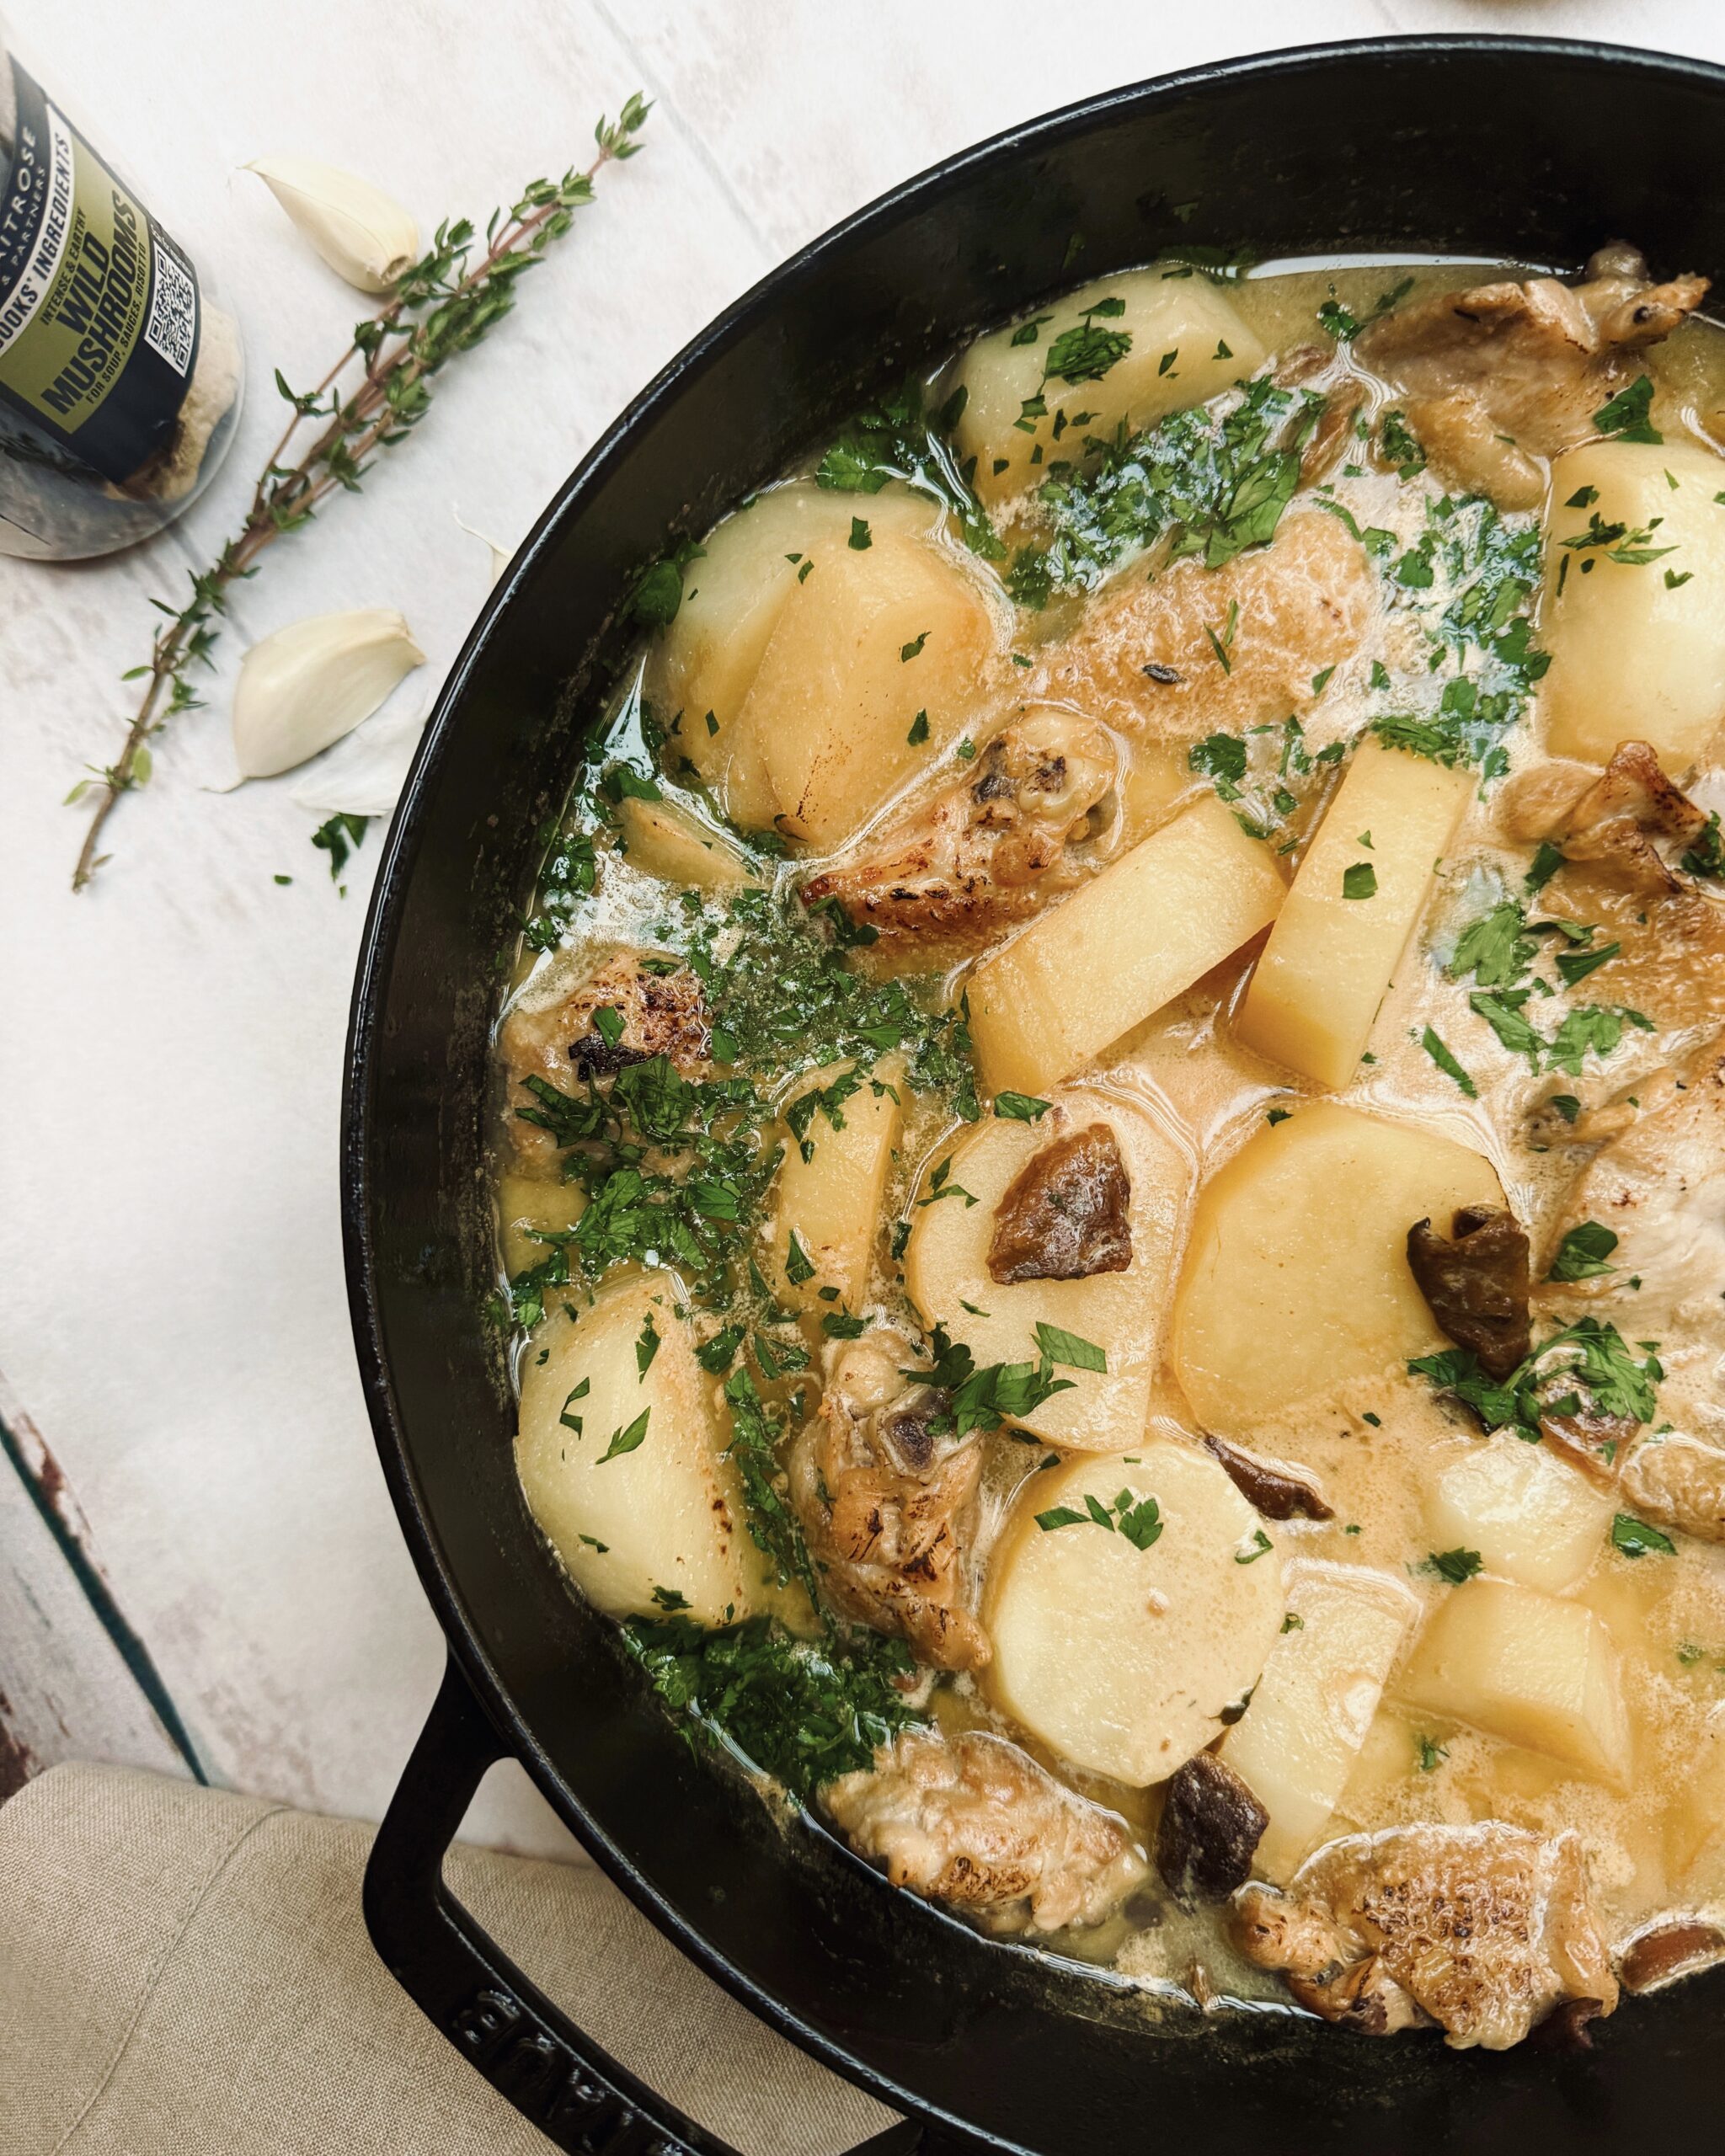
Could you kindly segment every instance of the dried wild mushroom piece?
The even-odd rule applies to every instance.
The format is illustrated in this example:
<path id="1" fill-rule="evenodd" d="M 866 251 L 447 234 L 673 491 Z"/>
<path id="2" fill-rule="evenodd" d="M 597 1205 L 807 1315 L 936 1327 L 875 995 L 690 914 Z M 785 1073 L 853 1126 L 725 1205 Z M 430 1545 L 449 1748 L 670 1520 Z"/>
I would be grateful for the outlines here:
<path id="1" fill-rule="evenodd" d="M 1646 1992 L 1725 1959 L 1725 1929 L 1717 1924 L 1697 1919 L 1680 1919 L 1660 1923 L 1635 1936 L 1618 1956 L 1619 1975 L 1623 1988 L 1632 1994 Z"/>
<path id="2" fill-rule="evenodd" d="M 1035 1279 L 1078 1279 L 1104 1273 L 1126 1271 L 1131 1264 L 1130 1181 L 1113 1129 L 1100 1122 L 1049 1143 L 1033 1155 L 1005 1192 L 999 1203 L 987 1260 L 991 1278 L 1003 1285 Z"/>
<path id="3" fill-rule="evenodd" d="M 1181 1903 L 1224 1901 L 1249 1877 L 1253 1854 L 1268 1823 L 1268 1812 L 1244 1780 L 1214 1753 L 1205 1751 L 1189 1758 L 1168 1781 L 1155 1849 L 1156 1869 Z"/>
<path id="4" fill-rule="evenodd" d="M 1439 1329 L 1452 1341 L 1477 1355 L 1482 1366 L 1493 1378 L 1506 1378 L 1530 1353 L 1530 1251 L 1527 1232 L 1506 1208 L 1468 1207 L 1455 1213 L 1450 1241 L 1433 1231 L 1429 1218 L 1415 1224 L 1408 1231 L 1407 1250 L 1408 1265 Z"/>
<path id="5" fill-rule="evenodd" d="M 1203 1442 L 1249 1502 L 1267 1518 L 1283 1521 L 1297 1516 L 1321 1522 L 1333 1518 L 1333 1510 L 1313 1482 L 1284 1467 L 1274 1467 L 1261 1459 L 1235 1448 L 1213 1434 L 1206 1434 Z"/>

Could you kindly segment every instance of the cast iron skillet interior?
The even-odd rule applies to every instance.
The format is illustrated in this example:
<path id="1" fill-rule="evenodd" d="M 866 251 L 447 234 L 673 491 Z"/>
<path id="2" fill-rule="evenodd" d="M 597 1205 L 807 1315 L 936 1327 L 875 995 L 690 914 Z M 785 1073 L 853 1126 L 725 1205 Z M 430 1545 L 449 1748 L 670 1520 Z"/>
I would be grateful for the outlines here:
<path id="1" fill-rule="evenodd" d="M 1384 2148 L 1621 2149 L 1648 2128 L 1716 2132 L 1720 1977 L 1621 2007 L 1590 2052 L 1453 2053 L 1430 2039 L 1372 2043 L 1280 2013 L 1205 2023 L 976 1935 L 884 1883 L 820 1829 L 779 1826 L 739 1781 L 694 1757 L 601 1622 L 568 1589 L 526 1515 L 511 1465 L 512 1412 L 497 1341 L 480 1317 L 494 1265 L 481 1145 L 497 970 L 537 864 L 537 827 L 569 783 L 576 742 L 629 639 L 613 616 L 632 575 L 675 533 L 695 534 L 877 390 L 1044 293 L 1193 243 L 1274 259 L 1364 252 L 1515 259 L 1573 271 L 1603 238 L 1626 236 L 1649 250 L 1657 275 L 1725 270 L 1725 195 L 1718 184 L 1725 72 L 1621 49 L 1519 40 L 1416 39 L 1297 51 L 1199 70 L 1103 96 L 956 157 L 869 208 L 768 277 L 665 371 L 564 485 L 490 600 L 445 687 L 386 845 L 355 990 L 344 1120 L 344 1202 L 353 1321 L 382 1461 L 422 1580 L 452 1645 L 451 1684 L 396 1801 L 367 1901 L 375 1936 L 421 2004 L 566 2147 L 652 2147 L 643 2092 L 617 2073 L 624 2126 L 581 2126 L 580 2099 L 546 2094 L 582 2072 L 579 2042 L 499 1956 L 427 1944 L 437 1860 L 486 1756 L 514 1753 L 596 1858 L 686 1951 L 783 2031 L 899 2107 L 973 2130 L 922 2144 L 1093 2153 L 1198 2133 L 1211 2146 L 1383 2153 Z"/>

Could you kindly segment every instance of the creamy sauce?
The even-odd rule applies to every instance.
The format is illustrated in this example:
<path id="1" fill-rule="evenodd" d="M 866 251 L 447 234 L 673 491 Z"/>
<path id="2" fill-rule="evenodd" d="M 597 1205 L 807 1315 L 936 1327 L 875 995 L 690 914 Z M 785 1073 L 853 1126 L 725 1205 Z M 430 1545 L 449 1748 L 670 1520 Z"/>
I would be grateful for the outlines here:
<path id="1" fill-rule="evenodd" d="M 1578 1172 L 1594 1155 L 1536 1112 L 1555 1091 L 1576 1093 L 1589 1110 L 1694 1055 L 1719 1029 L 1681 979 L 1663 974 L 1637 904 L 1580 869 L 1563 869 L 1540 898 L 1546 913 L 1578 915 L 1625 944 L 1599 999 L 1644 1008 L 1654 1021 L 1573 1080 L 1535 1075 L 1445 984 L 1440 1024 L 1444 1042 L 1477 1086 L 1469 1099 L 1421 1043 L 1459 932 L 1502 894 L 1521 892 L 1532 846 L 1505 841 L 1502 808 L 1520 774 L 1547 759 L 1539 693 L 1506 737 L 1508 771 L 1476 791 L 1371 1032 L 1370 1057 L 1338 1095 L 1244 1049 L 1231 1026 L 1260 944 L 1253 942 L 1162 1010 L 1082 1078 L 1139 1104 L 1188 1157 L 1196 1187 L 1263 1129 L 1267 1109 L 1316 1097 L 1439 1131 L 1487 1157 L 1536 1254 L 1546 1250 Z M 1616 1790 L 1549 1757 L 1401 1705 L 1397 1679 L 1420 1634 L 1413 1625 L 1327 1835 L 1413 1822 L 1498 1819 L 1550 1833 L 1572 1828 L 1584 1839 L 1603 1930 L 1616 1942 L 1671 1908 L 1725 1913 L 1725 1835 L 1696 1836 L 1696 1773 L 1725 1713 L 1725 1549 L 1678 1533 L 1674 1553 L 1629 1559 L 1608 1540 L 1568 1593 L 1604 1618 L 1620 1656 L 1636 1764 L 1629 1787 Z M 1335 1511 L 1332 1521 L 1288 1520 L 1274 1529 L 1285 1567 L 1311 1559 L 1374 1568 L 1405 1584 L 1429 1614 L 1460 1591 L 1432 1572 L 1427 1509 L 1435 1476 L 1488 1439 L 1466 1411 L 1397 1362 L 1233 1436 L 1262 1454 L 1313 1470 Z M 672 910 L 665 883 L 610 854 L 556 948 L 522 956 L 510 1008 L 550 1010 L 619 943 L 654 945 Z M 1056 1940 L 1060 1950 L 1140 1977 L 1167 1977 L 1240 1996 L 1280 1996 L 1279 1984 L 1238 1961 L 1207 1916 L 1188 1917 L 1166 1903 Z M 1273 353 L 1313 341 L 1319 307 L 1337 300 L 1365 320 L 1386 285 L 1411 275 L 1413 296 L 1459 282 L 1453 265 L 1370 265 L 1247 276 L 1227 295 Z M 1370 686 L 1375 662 L 1393 676 L 1417 662 L 1416 601 L 1445 595 L 1400 592 L 1381 577 L 1365 642 L 1300 712 L 1306 755 L 1354 740 L 1384 702 Z M 1186 761 L 1194 736 L 1111 728 L 1126 768 L 1102 849 L 1121 851 L 1212 788 Z M 1696 320 L 1645 355 L 1668 431 L 1713 449 L 1725 398 L 1725 335 Z M 1718 1375 L 1725 1336 L 1713 1305 L 1662 1329 L 1658 1421 L 1706 1441 L 1725 1443 Z M 984 1684 L 963 1673 L 937 1681 L 930 1710 L 944 1730 L 984 1726 L 1014 1738 L 1071 1787 L 1116 1811 L 1146 1842 L 1153 1837 L 1162 1794 L 1077 1771 L 990 1705 Z M 1429 472 L 1404 482 L 1363 455 L 1329 474 L 1330 496 L 1355 526 L 1392 532 L 1396 553 L 1417 543 L 1442 487 Z M 1007 1516 L 1049 1448 L 1001 1432 L 990 1436 L 970 1562 L 980 1579 Z M 937 1098 L 911 1094 L 880 1218 L 903 1218 L 928 1167 L 966 1129 Z M 1536 1286 L 1535 1333 L 1590 1309 L 1636 1335 L 1632 1296 L 1612 1282 L 1605 1298 Z M 1016 648 L 1035 661 L 1073 631 L 1087 602 L 1060 600 L 1016 618 Z M 1295 869 L 1344 766 L 1318 764 L 1319 779 L 1277 835 Z M 883 1234 L 863 1308 L 880 1321 L 916 1329 Z M 1166 1363 L 1155 1380 L 1151 1422 L 1189 1440 L 1197 1423 Z M 969 718 L 981 743 L 1030 702 L 1010 669 L 999 692 Z M 685 784 L 668 795 L 723 830 L 708 796 Z M 1362 372 L 1367 430 L 1392 398 Z M 800 851 L 767 874 L 805 877 L 822 857 Z M 916 783 L 873 819 L 875 831 L 902 817 Z M 503 1200 L 505 1214 L 532 1209 L 516 1180 Z M 942 758 L 925 787 L 951 785 L 955 766 Z M 939 952 L 961 987 L 966 951 Z M 534 1246 L 515 1236 L 509 1269 L 517 1271 Z M 875 950 L 855 963 L 883 974 L 892 966 Z M 1706 779 L 1689 790 L 1710 806 Z M 1009 534 L 1030 528 L 1006 511 Z"/>

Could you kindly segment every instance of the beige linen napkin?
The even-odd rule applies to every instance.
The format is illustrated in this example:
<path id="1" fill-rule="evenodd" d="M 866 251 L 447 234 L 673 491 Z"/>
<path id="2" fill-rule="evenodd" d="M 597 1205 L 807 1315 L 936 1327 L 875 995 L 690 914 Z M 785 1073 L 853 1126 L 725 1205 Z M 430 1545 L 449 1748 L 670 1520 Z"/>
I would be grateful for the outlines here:
<path id="1" fill-rule="evenodd" d="M 420 2015 L 376 1958 L 362 1925 L 359 1889 L 371 1829 L 130 1770 L 79 1764 L 50 1770 L 0 1808 L 0 2156 L 542 2156 L 550 2145 L 482 2080 Z M 748 2156 L 834 2156 L 889 2125 L 894 2116 L 769 2031 L 678 1954 L 597 1870 L 456 1847 L 446 1869 L 451 1889 L 512 1956 L 611 2054 Z"/>

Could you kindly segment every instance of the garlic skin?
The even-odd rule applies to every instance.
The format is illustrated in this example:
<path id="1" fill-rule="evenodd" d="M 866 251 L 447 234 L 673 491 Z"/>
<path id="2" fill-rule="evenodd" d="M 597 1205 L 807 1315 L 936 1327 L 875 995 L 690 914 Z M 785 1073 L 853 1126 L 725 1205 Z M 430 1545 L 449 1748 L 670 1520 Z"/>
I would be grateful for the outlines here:
<path id="1" fill-rule="evenodd" d="M 302 157 L 280 157 L 254 160 L 243 168 L 262 177 L 294 224 L 331 269 L 357 290 L 375 295 L 388 292 L 420 251 L 417 221 L 403 206 L 373 184 L 335 168 Z"/>
<path id="2" fill-rule="evenodd" d="M 424 732 L 427 714 L 424 710 L 396 715 L 382 712 L 350 734 L 313 765 L 290 794 L 292 803 L 323 819 L 336 814 L 384 818 L 393 814 Z"/>
<path id="3" fill-rule="evenodd" d="M 272 776 L 292 769 L 337 741 L 377 710 L 407 673 L 425 662 L 402 615 L 389 609 L 358 609 L 307 617 L 275 632 L 247 650 L 242 663 L 232 702 L 232 741 L 242 778 Z"/>

